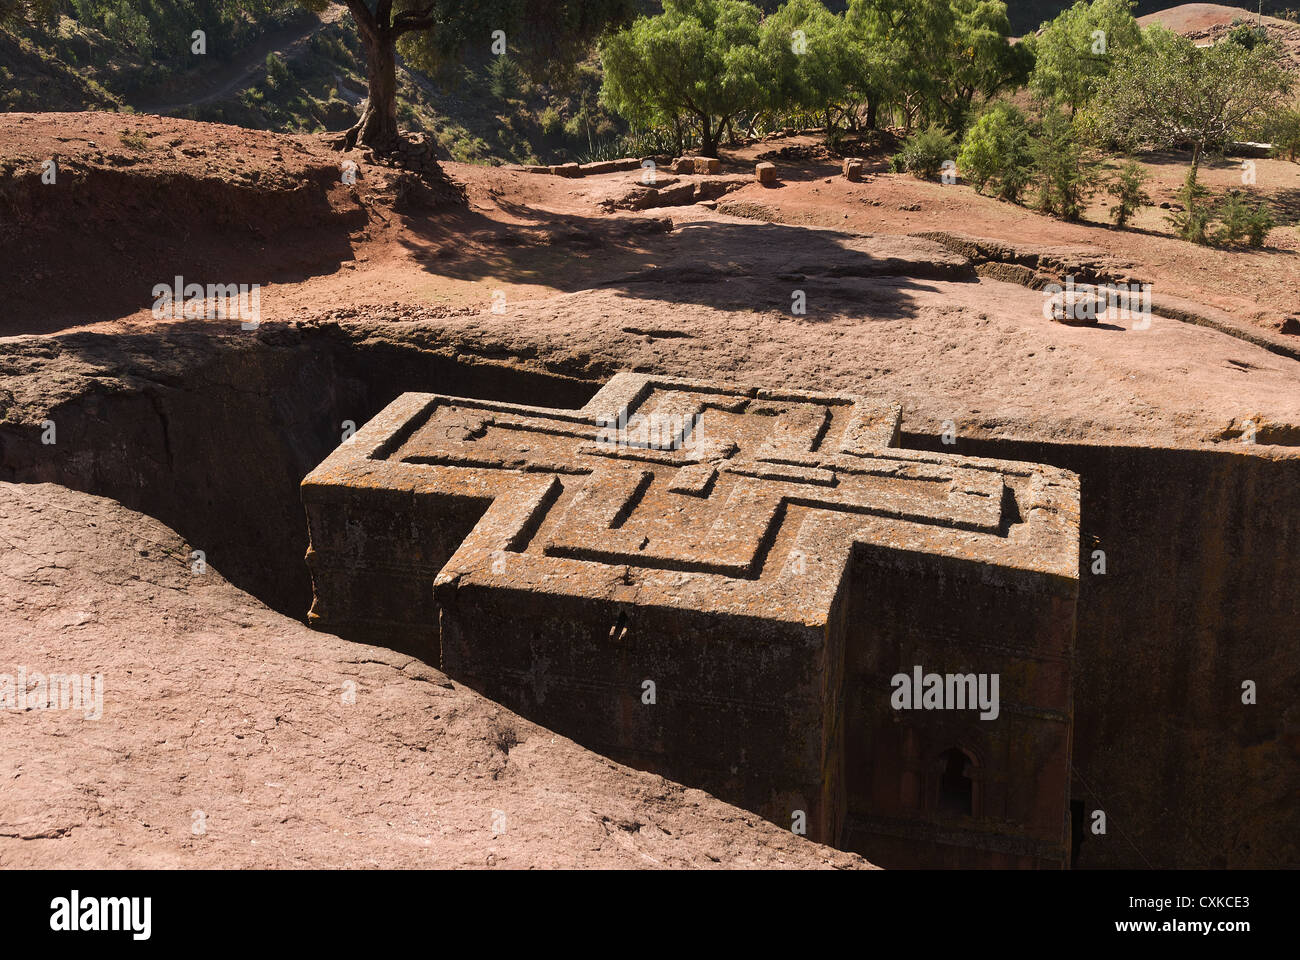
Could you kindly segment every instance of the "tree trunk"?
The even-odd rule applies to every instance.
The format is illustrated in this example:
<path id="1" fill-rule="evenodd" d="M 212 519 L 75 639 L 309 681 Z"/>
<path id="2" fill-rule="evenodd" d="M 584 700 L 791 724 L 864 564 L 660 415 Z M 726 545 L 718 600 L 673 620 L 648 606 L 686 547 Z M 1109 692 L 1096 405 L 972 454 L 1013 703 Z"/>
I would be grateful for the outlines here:
<path id="1" fill-rule="evenodd" d="M 704 114 L 701 118 L 701 142 L 700 155 L 708 157 L 715 157 L 717 149 L 716 137 L 710 116 Z"/>
<path id="2" fill-rule="evenodd" d="M 869 96 L 867 107 L 866 120 L 866 129 L 874 131 L 877 126 L 877 120 L 879 101 L 878 96 Z"/>
<path id="3" fill-rule="evenodd" d="M 390 150 L 399 140 L 396 111 L 396 84 L 395 39 L 386 29 L 373 38 L 368 37 L 365 31 L 361 32 L 366 51 L 368 74 L 368 96 L 361 118 L 345 135 L 343 145 L 345 149 L 360 145 L 380 151 Z"/>

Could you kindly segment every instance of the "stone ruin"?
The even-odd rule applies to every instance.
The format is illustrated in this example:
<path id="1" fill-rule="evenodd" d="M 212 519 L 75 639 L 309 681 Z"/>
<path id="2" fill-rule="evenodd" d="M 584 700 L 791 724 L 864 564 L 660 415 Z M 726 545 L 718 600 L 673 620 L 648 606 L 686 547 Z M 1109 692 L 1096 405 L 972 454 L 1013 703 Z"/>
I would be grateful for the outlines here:
<path id="1" fill-rule="evenodd" d="M 580 410 L 555 409 L 417 393 L 403 394 L 326 459 L 302 483 L 314 593 L 310 622 L 329 631 L 413 652 L 511 709 L 613 758 L 700 788 L 825 842 L 860 851 L 884 866 L 1064 866 L 1070 850 L 1071 673 L 1079 570 L 1079 487 L 1076 475 L 1054 467 L 899 449 L 899 407 L 862 398 L 622 374 L 613 378 Z M 973 700 L 977 681 L 994 678 L 997 706 L 982 713 Z"/>

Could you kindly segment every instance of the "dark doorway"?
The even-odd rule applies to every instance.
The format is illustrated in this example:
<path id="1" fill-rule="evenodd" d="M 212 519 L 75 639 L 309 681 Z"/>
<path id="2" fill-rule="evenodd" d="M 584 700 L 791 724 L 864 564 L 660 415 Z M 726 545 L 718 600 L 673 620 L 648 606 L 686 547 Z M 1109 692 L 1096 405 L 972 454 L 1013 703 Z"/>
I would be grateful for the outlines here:
<path id="1" fill-rule="evenodd" d="M 953 748 L 941 755 L 942 773 L 939 788 L 938 808 L 941 813 L 971 816 L 973 811 L 973 783 L 969 773 L 969 759 L 963 751 Z"/>

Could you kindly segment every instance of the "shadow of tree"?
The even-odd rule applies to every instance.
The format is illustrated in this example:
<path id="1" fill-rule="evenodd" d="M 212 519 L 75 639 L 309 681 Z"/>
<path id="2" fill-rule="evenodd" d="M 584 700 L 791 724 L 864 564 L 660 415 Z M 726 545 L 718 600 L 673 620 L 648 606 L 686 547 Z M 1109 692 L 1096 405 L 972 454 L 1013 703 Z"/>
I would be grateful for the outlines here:
<path id="1" fill-rule="evenodd" d="M 936 291 L 928 281 L 978 282 L 972 267 L 919 240 L 896 253 L 883 253 L 876 239 L 827 229 L 752 221 L 703 219 L 676 225 L 653 210 L 644 215 L 590 216 L 557 213 L 508 201 L 499 201 L 500 216 L 469 210 L 452 217 L 408 220 L 405 243 L 429 275 L 464 281 L 543 285 L 567 294 L 587 289 L 613 290 L 621 297 L 734 311 L 791 310 L 795 290 L 804 290 L 812 319 L 814 308 L 842 312 L 862 308 L 863 319 L 906 315 L 911 291 Z"/>

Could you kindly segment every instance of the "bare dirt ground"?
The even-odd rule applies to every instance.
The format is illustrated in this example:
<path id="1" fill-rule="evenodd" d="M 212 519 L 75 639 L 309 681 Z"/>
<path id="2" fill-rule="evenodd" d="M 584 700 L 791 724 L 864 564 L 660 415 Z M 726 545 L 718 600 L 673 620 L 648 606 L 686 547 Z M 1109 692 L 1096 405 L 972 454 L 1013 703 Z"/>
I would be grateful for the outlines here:
<path id="1" fill-rule="evenodd" d="M 1294 292 L 1300 279 L 1295 227 L 1275 229 L 1269 249 L 1230 251 L 1197 247 L 1149 230 L 1062 222 L 952 186 L 876 172 L 863 184 L 835 177 L 830 162 L 783 163 L 778 186 L 749 185 L 722 198 L 716 211 L 697 204 L 610 214 L 609 202 L 640 190 L 637 172 L 572 180 L 490 167 L 447 164 L 468 193 L 468 207 L 427 209 L 391 169 L 362 163 L 355 187 L 338 182 L 339 156 L 317 140 L 156 118 L 68 114 L 6 116 L 4 165 L 29 177 L 10 181 L 6 197 L 15 214 L 5 238 L 12 267 L 0 280 L 4 334 L 149 329 L 153 286 L 183 274 L 189 281 L 260 283 L 263 322 L 376 322 L 401 336 L 413 329 L 453 339 L 461 352 L 514 359 L 593 380 L 627 368 L 851 390 L 903 399 L 910 429 L 936 431 L 950 419 L 965 433 L 1044 439 L 1112 436 L 1163 443 L 1233 440 L 1245 419 L 1268 425 L 1281 443 L 1300 425 L 1296 351 Z M 971 261 L 933 241 L 907 235 L 937 230 L 981 237 L 1153 285 L 1156 299 L 1187 306 L 1246 334 L 1244 339 L 1158 315 L 1144 331 L 1127 321 L 1072 328 L 1044 320 L 1042 292 L 975 274 Z M 1300 193 L 1300 165 L 1261 160 L 1260 182 Z M 39 183 L 40 162 L 59 156 L 59 183 Z M 1181 164 L 1168 163 L 1157 197 L 1182 177 Z M 807 313 L 791 312 L 796 289 L 807 296 Z M 768 142 L 743 151 L 754 155 L 782 146 Z M 742 171 L 753 157 L 741 154 L 730 167 Z M 1232 177 L 1229 169 L 1213 169 L 1207 179 Z"/>

